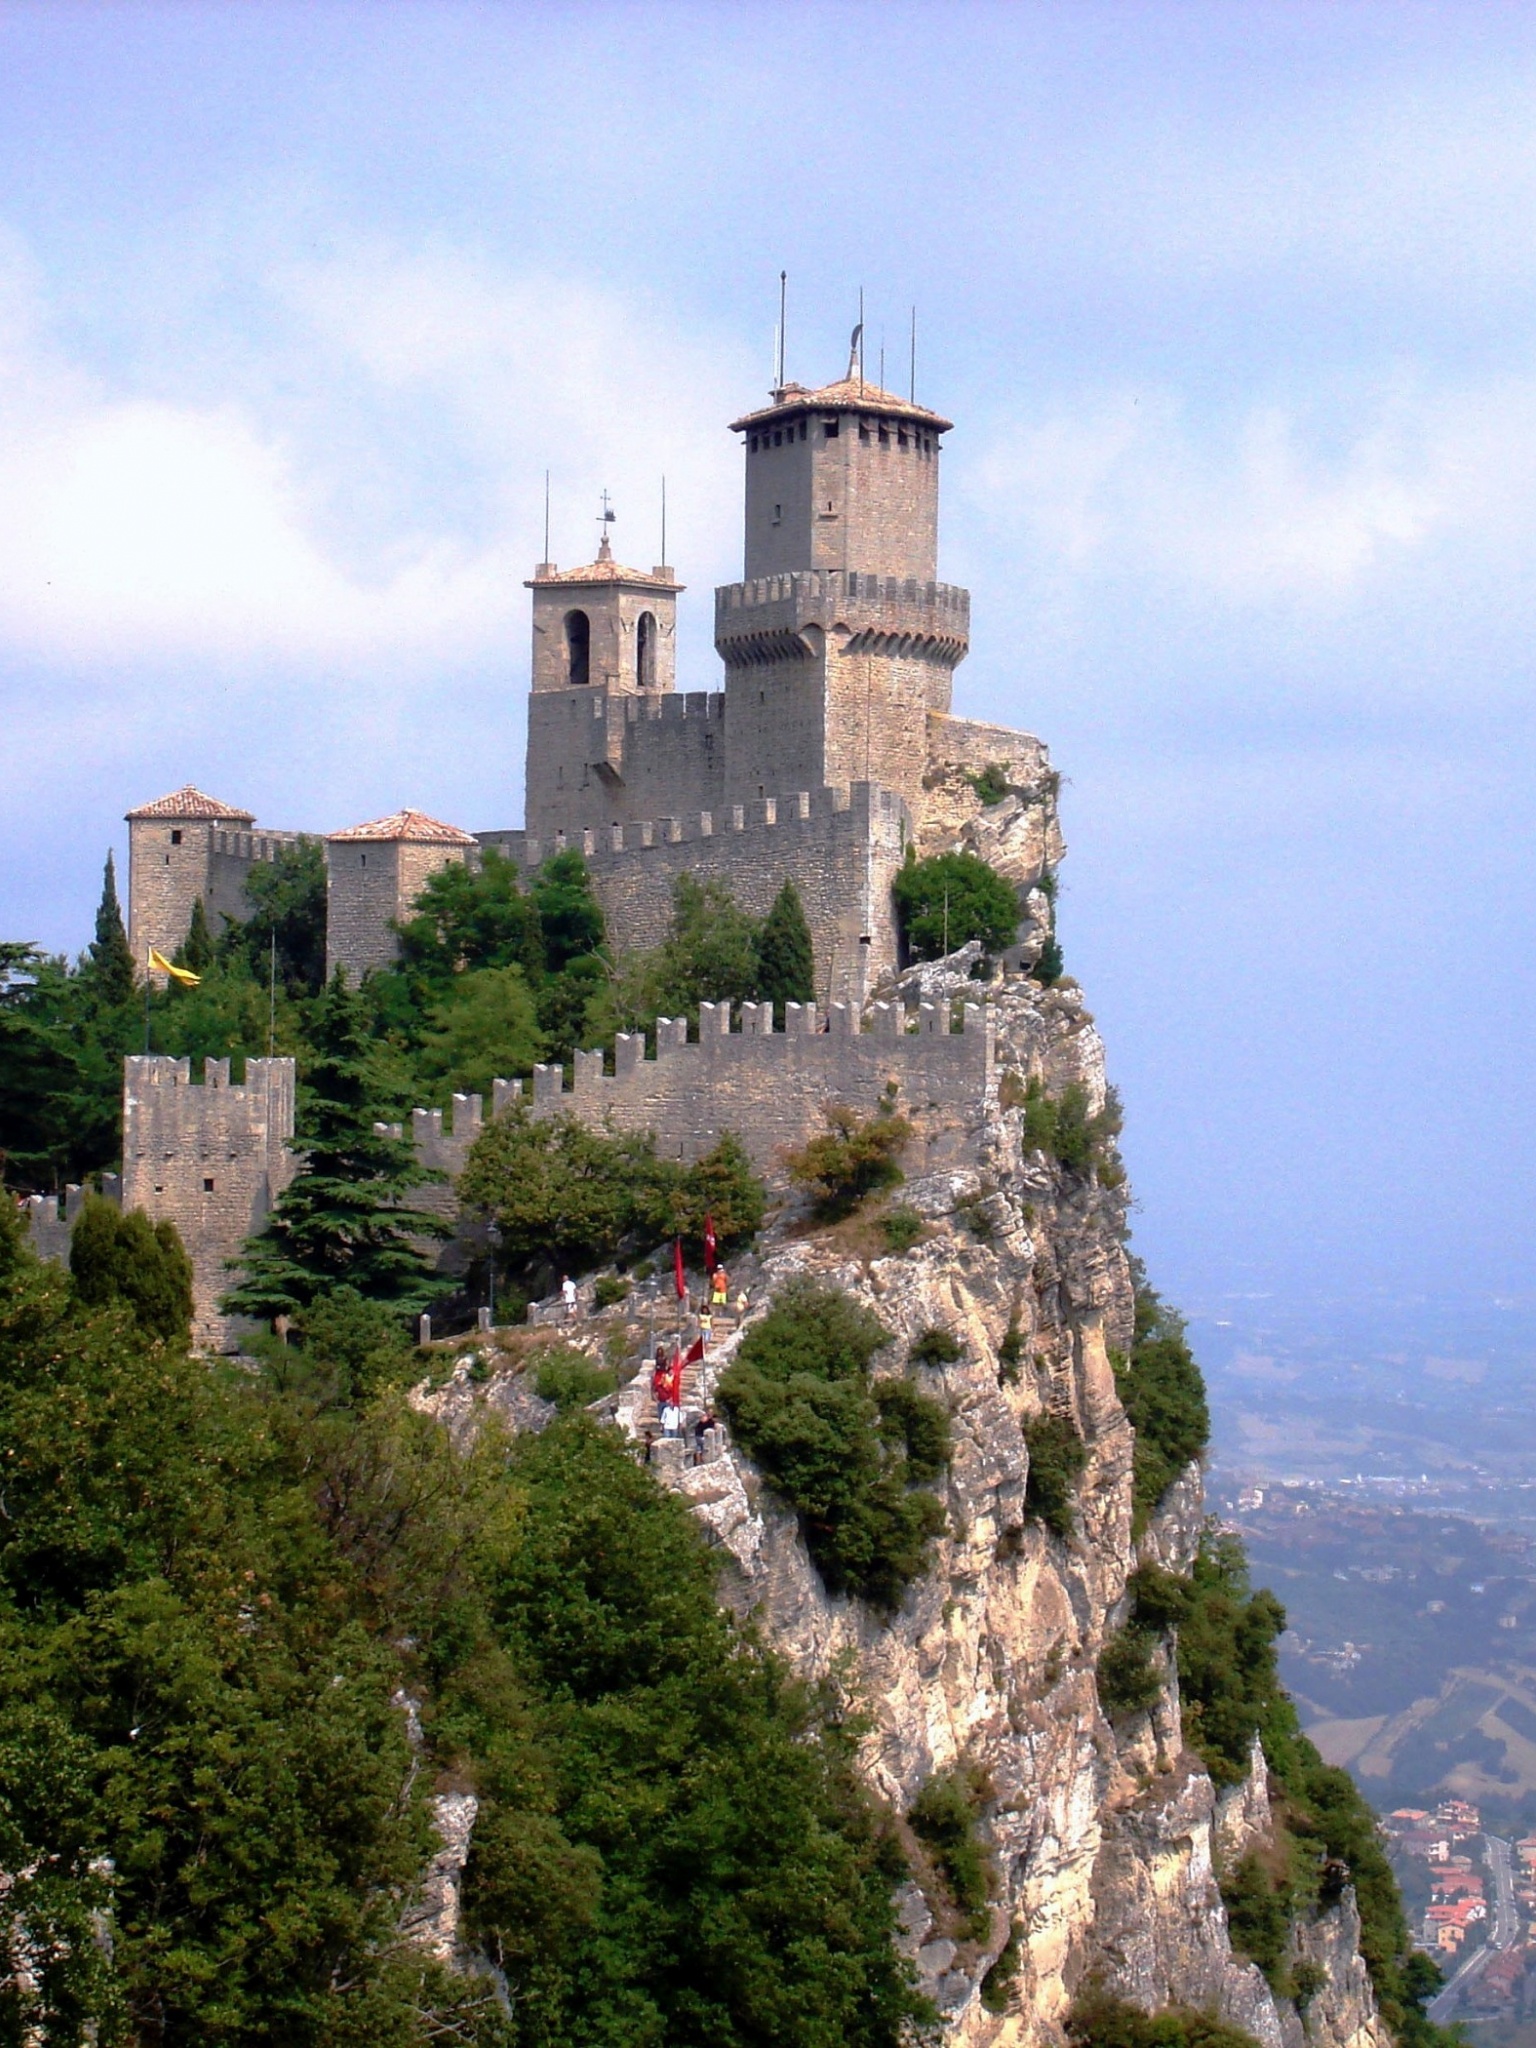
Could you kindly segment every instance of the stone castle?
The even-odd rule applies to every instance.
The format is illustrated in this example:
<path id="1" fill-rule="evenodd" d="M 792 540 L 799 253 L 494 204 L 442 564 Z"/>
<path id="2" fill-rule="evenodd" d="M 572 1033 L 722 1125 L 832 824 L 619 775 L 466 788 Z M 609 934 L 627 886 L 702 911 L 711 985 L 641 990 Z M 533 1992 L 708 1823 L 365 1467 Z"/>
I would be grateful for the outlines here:
<path id="1" fill-rule="evenodd" d="M 743 440 L 746 473 L 744 579 L 715 591 L 715 644 L 725 668 L 721 690 L 677 690 L 676 611 L 683 588 L 667 564 L 642 572 L 616 563 L 605 533 L 596 562 L 568 571 L 543 561 L 529 582 L 533 623 L 524 827 L 471 832 L 411 809 L 327 834 L 328 964 L 357 978 L 395 959 L 395 931 L 432 872 L 495 848 L 528 872 L 565 847 L 582 851 L 611 929 L 641 947 L 665 936 L 676 876 L 688 871 L 726 883 L 744 909 L 761 916 L 786 878 L 797 884 L 812 932 L 817 998 L 773 1034 L 771 1011 L 709 1009 L 693 1047 L 679 1022 L 662 1026 L 652 1061 L 638 1039 L 577 1056 L 573 1090 L 563 1093 L 559 1068 L 535 1072 L 529 1102 L 655 1132 L 664 1153 L 691 1158 L 723 1128 L 738 1130 L 761 1167 L 815 1126 L 828 1099 L 872 1100 L 887 1083 L 962 1126 L 991 1086 L 990 1033 L 979 1007 L 953 1032 L 948 1002 L 911 1019 L 888 996 L 900 965 L 891 884 L 907 852 L 970 846 L 1015 880 L 1026 939 L 1048 914 L 1032 887 L 1060 855 L 1053 775 L 1037 738 L 952 713 L 953 672 L 968 650 L 969 593 L 938 581 L 938 470 L 948 419 L 864 381 L 856 355 L 844 380 L 814 390 L 787 383 L 731 427 Z M 199 1338 L 223 1344 L 230 1334 L 214 1307 L 231 1258 L 292 1174 L 292 1062 L 249 1060 L 243 1088 L 216 1061 L 196 1087 L 186 1062 L 145 1058 L 126 1062 L 123 1200 L 176 1221 L 195 1259 Z M 130 812 L 129 940 L 138 961 L 181 945 L 199 898 L 212 926 L 249 915 L 245 879 L 299 837 L 188 786 Z M 424 1165 L 457 1168 L 484 1112 L 478 1098 L 456 1099 L 448 1135 L 440 1112 L 419 1111 L 412 1125 Z M 985 804 L 972 783 L 983 768 L 1002 773 L 1008 797 Z M 67 1228 L 65 1217 L 38 1217 L 39 1239 Z M 493 1113 L 521 1084 L 498 1084 Z"/>

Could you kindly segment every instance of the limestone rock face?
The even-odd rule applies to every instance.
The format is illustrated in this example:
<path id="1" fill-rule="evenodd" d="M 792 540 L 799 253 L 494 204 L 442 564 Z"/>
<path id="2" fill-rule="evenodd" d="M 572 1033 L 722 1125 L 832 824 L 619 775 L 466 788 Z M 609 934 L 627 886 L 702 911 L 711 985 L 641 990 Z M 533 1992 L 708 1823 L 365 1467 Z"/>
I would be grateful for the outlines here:
<path id="1" fill-rule="evenodd" d="M 904 1814 L 929 1775 L 963 1761 L 989 1785 L 983 1825 L 999 1879 L 986 1939 L 968 1938 L 942 1900 L 909 1885 L 901 1896 L 902 1941 L 956 2044 L 1054 2043 L 1076 1989 L 1089 1978 L 1146 2008 L 1189 2002 L 1216 2010 L 1270 2048 L 1388 2048 L 1358 1949 L 1358 1921 L 1348 1899 L 1301 1932 L 1298 1951 L 1328 1972 L 1303 2021 L 1230 1946 L 1217 1872 L 1269 1832 L 1267 1781 L 1258 1750 L 1247 1782 L 1221 1795 L 1182 1741 L 1174 1661 L 1162 1653 L 1163 1694 L 1155 1710 L 1117 1728 L 1101 1712 L 1095 1677 L 1102 1646 L 1126 1615 L 1126 1579 L 1141 1561 L 1187 1571 L 1205 1514 L 1198 1467 L 1180 1476 L 1139 1541 L 1132 1539 L 1132 1431 L 1117 1395 L 1110 1351 L 1129 1347 L 1133 1300 L 1124 1240 L 1125 1190 L 1024 1149 L 1021 1084 L 1037 1074 L 1052 1093 L 1078 1081 L 1097 1110 L 1107 1099 L 1102 1044 L 1077 990 L 1015 981 L 992 991 L 997 1019 L 998 1092 L 968 1136 L 965 1164 L 909 1182 L 900 1195 L 926 1222 L 928 1235 L 903 1256 L 852 1256 L 845 1238 L 784 1221 L 769 1233 L 751 1323 L 790 1278 L 805 1275 L 843 1288 L 878 1313 L 893 1337 L 874 1370 L 907 1373 L 949 1409 L 954 1450 L 933 1566 L 890 1621 L 824 1588 L 793 1519 L 740 1452 L 670 1475 L 722 1551 L 724 1593 L 807 1678 L 837 1673 L 871 1719 L 862 1765 L 876 1795 Z M 1073 1417 L 1089 1450 L 1073 1535 L 1062 1541 L 1026 1512 L 1027 1424 L 1046 1409 Z M 940 1368 L 908 1365 L 913 1340 L 938 1325 L 961 1341 L 964 1357 Z M 1019 1965 L 1013 1986 L 982 1985 L 1014 1928 Z M 721 1371 L 741 1338 L 734 1335 L 713 1361 Z"/>

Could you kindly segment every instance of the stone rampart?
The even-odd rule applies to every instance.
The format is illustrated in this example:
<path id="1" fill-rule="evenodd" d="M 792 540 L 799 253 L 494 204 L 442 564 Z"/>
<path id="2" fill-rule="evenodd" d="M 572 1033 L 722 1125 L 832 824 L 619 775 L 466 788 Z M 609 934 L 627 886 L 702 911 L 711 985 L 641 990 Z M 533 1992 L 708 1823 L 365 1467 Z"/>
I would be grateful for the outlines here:
<path id="1" fill-rule="evenodd" d="M 817 999 L 861 1004 L 875 973 L 895 960 L 897 948 L 891 883 L 913 833 L 909 811 L 900 796 L 875 785 L 859 782 L 726 806 L 722 810 L 618 825 L 596 825 L 548 843 L 528 835 L 521 854 L 530 869 L 567 844 L 583 851 L 609 926 L 621 949 L 659 945 L 669 926 L 674 880 L 685 871 L 724 884 L 747 913 L 763 916 L 786 878 L 798 888 L 813 939 Z"/>
<path id="2" fill-rule="evenodd" d="M 68 1184 L 61 1199 L 58 1195 L 35 1195 L 28 1198 L 21 1212 L 28 1229 L 31 1249 L 38 1257 L 67 1264 L 74 1225 L 84 1205 L 88 1191 L 77 1184 Z M 101 1176 L 101 1194 L 106 1199 L 121 1205 L 121 1179 L 117 1174 L 105 1173 Z"/>
<path id="3" fill-rule="evenodd" d="M 602 1051 L 577 1052 L 569 1089 L 561 1066 L 537 1066 L 530 1081 L 494 1081 L 491 1116 L 520 1103 L 536 1116 L 570 1112 L 593 1127 L 654 1134 L 660 1156 L 692 1163 L 729 1131 L 741 1140 L 758 1171 L 779 1179 L 781 1154 L 823 1128 L 823 1107 L 840 1101 L 868 1114 L 894 1085 L 894 1103 L 915 1125 L 907 1169 L 917 1173 L 961 1162 L 986 1106 L 993 1077 L 994 1041 L 990 1008 L 967 1004 L 961 1030 L 951 1030 L 948 1006 L 925 1006 L 915 1016 L 896 1005 L 874 1005 L 864 1030 L 853 1007 L 837 1004 L 823 1024 L 815 1005 L 786 1005 L 786 1030 L 775 1032 L 771 1004 L 742 1004 L 739 1031 L 731 1031 L 731 1005 L 701 1004 L 699 1040 L 690 1043 L 683 1018 L 658 1021 L 655 1057 L 646 1059 L 643 1035 L 621 1033 L 612 1050 L 612 1072 Z M 456 1179 L 484 1122 L 483 1097 L 455 1094 L 449 1121 L 441 1110 L 416 1109 L 408 1131 L 421 1164 Z M 447 1189 L 426 1189 L 423 1199 L 442 1207 Z"/>
<path id="4" fill-rule="evenodd" d="M 262 1222 L 295 1170 L 290 1144 L 294 1128 L 295 1064 L 291 1058 L 249 1059 L 244 1085 L 231 1085 L 229 1060 L 205 1059 L 203 1085 L 192 1084 L 190 1060 L 131 1055 L 124 1062 L 124 1143 L 122 1197 L 125 1206 L 175 1223 L 192 1261 L 194 1277 L 194 1340 L 206 1349 L 229 1349 L 237 1334 L 231 1320 L 218 1313 L 217 1301 L 233 1282 L 227 1263 Z"/>

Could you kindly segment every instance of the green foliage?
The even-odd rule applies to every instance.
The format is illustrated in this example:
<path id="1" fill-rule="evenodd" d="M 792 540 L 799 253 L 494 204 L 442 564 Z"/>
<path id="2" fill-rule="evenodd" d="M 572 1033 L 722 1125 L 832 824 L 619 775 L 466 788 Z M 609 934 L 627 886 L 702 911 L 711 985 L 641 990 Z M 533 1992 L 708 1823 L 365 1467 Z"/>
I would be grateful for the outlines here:
<path id="1" fill-rule="evenodd" d="M 1066 2034 L 1076 2048 L 1256 2048 L 1255 2037 L 1208 2012 L 1176 2006 L 1151 2015 L 1138 2008 L 1091 1991 L 1077 2000 L 1066 2021 Z"/>
<path id="2" fill-rule="evenodd" d="M 466 971 L 454 984 L 452 998 L 432 1007 L 429 1027 L 423 1035 L 416 1068 L 435 1098 L 456 1092 L 477 1092 L 489 1097 L 493 1078 L 528 1072 L 545 1049 L 539 1016 L 522 968 L 514 965 Z"/>
<path id="3" fill-rule="evenodd" d="M 360 1294 L 355 1287 L 343 1285 L 328 1289 L 310 1302 L 298 1320 L 297 1331 L 302 1347 L 302 1363 L 313 1376 L 311 1388 L 328 1402 L 343 1404 L 368 1400 L 387 1387 L 403 1384 L 417 1373 L 416 1354 L 398 1313 Z M 302 1383 L 295 1373 L 294 1385 Z"/>
<path id="4" fill-rule="evenodd" d="M 742 1447 L 760 1466 L 772 1487 L 799 1516 L 810 1553 L 829 1589 L 853 1593 L 886 1612 L 898 1607 L 909 1584 L 926 1568 L 928 1544 L 943 1525 L 943 1510 L 932 1495 L 912 1488 L 939 1476 L 949 1462 L 949 1432 L 944 1410 L 903 1381 L 871 1379 L 870 1363 L 891 1338 L 878 1319 L 840 1292 L 798 1282 L 782 1293 L 767 1316 L 749 1331 L 719 1384 L 718 1398 Z"/>
<path id="5" fill-rule="evenodd" d="M 798 891 L 792 881 L 785 879 L 755 939 L 757 1000 L 773 1002 L 777 1027 L 783 1029 L 787 1002 L 809 1003 L 814 997 L 814 959 L 811 935 Z"/>
<path id="6" fill-rule="evenodd" d="M 1161 1694 L 1161 1681 L 1153 1663 L 1154 1637 L 1129 1624 L 1106 1640 L 1097 1664 L 1097 1686 L 1101 1707 L 1110 1720 L 1122 1720 L 1152 1709 Z"/>
<path id="7" fill-rule="evenodd" d="M 919 860 L 912 847 L 892 886 L 903 943 L 914 960 L 936 959 L 977 939 L 986 954 L 998 954 L 1014 943 L 1019 920 L 1019 905 L 1012 885 L 985 862 L 971 853 L 946 853 Z"/>
<path id="8" fill-rule="evenodd" d="M 1133 1496 L 1135 1533 L 1139 1534 L 1169 1487 L 1192 1461 L 1202 1457 L 1209 1443 L 1210 1419 L 1203 1378 L 1188 1345 L 1183 1319 L 1143 1283 L 1136 1294 L 1132 1349 L 1128 1360 L 1116 1354 L 1114 1361 L 1118 1394 L 1135 1431 Z"/>
<path id="9" fill-rule="evenodd" d="M 1029 969 L 1030 977 L 1044 987 L 1049 988 L 1061 980 L 1065 970 L 1063 952 L 1057 937 L 1053 931 L 1045 940 L 1035 961 Z"/>
<path id="10" fill-rule="evenodd" d="M 605 942 L 604 920 L 582 854 L 568 849 L 550 856 L 537 871 L 530 892 L 538 916 L 547 967 L 552 974 L 558 974 L 577 958 L 595 953 Z"/>
<path id="11" fill-rule="evenodd" d="M 712 1559 L 687 1511 L 632 1462 L 619 1440 L 576 1417 L 510 1446 L 491 1421 L 463 1453 L 398 1391 L 321 1403 L 264 1375 L 219 1371 L 142 1337 L 120 1313 L 91 1311 L 0 1222 L 0 1441 L 6 1446 L 6 1515 L 0 1519 L 0 1865 L 13 1875 L 0 1942 L 5 2037 L 49 2042 L 216 2041 L 230 2048 L 419 2048 L 447 2039 L 493 2048 L 625 2048 L 630 2044 L 893 2048 L 930 2017 L 893 1945 L 899 1866 L 853 1771 L 854 1735 L 786 1677 L 716 1606 Z M 398 1938 L 398 1920 L 434 1846 L 427 1800 L 446 1772 L 481 1799 L 464 1893 L 465 1929 L 503 1973 L 515 2027 L 485 1980 L 452 1980 Z M 330 1323 L 312 1311 L 304 1334 L 318 1365 L 364 1341 L 357 1297 Z M 9 1969 L 22 1931 L 33 1944 L 31 1984 Z M 422 1748 L 413 1755 L 400 1695 L 419 1702 Z"/>
<path id="12" fill-rule="evenodd" d="M 315 1053 L 302 1072 L 293 1143 L 302 1163 L 260 1232 L 248 1240 L 238 1263 L 242 1277 L 223 1299 L 224 1311 L 264 1319 L 306 1310 L 320 1293 L 341 1284 L 405 1314 L 426 1307 L 443 1289 L 415 1240 L 448 1235 L 439 1217 L 408 1207 L 408 1195 L 426 1179 L 409 1143 L 374 1129 L 376 1110 L 366 1009 L 339 969 L 319 1002 L 313 1028 Z"/>
<path id="13" fill-rule="evenodd" d="M 806 1145 L 785 1155 L 784 1164 L 791 1179 L 812 1194 L 816 1214 L 823 1219 L 834 1219 L 849 1214 L 870 1194 L 900 1183 L 903 1177 L 898 1161 L 911 1135 L 911 1125 L 884 1101 L 874 1115 L 865 1118 L 846 1105 L 830 1104 L 823 1109 L 827 1130 L 811 1138 Z"/>
<path id="14" fill-rule="evenodd" d="M 956 1362 L 964 1357 L 964 1346 L 947 1330 L 940 1327 L 933 1327 L 919 1334 L 909 1348 L 909 1360 L 912 1364 L 933 1368 Z"/>
<path id="15" fill-rule="evenodd" d="M 922 1239 L 925 1231 L 924 1221 L 919 1212 L 907 1205 L 897 1205 L 878 1218 L 878 1223 L 890 1253 L 903 1255 Z"/>
<path id="16" fill-rule="evenodd" d="M 622 1276 L 602 1275 L 596 1280 L 594 1294 L 596 1307 L 601 1310 L 617 1305 L 626 1299 L 630 1291 L 630 1282 Z"/>
<path id="17" fill-rule="evenodd" d="M 535 1368 L 535 1390 L 540 1399 L 552 1402 L 563 1412 L 588 1405 L 614 1390 L 617 1383 L 617 1372 L 597 1365 L 585 1354 L 574 1347 L 562 1345 L 538 1353 Z"/>
<path id="18" fill-rule="evenodd" d="M 701 1001 L 740 1003 L 757 997 L 759 970 L 759 926 L 740 909 L 726 885 L 685 872 L 674 880 L 672 913 L 668 934 L 660 947 L 648 952 L 629 954 L 621 964 L 614 996 L 615 1012 L 622 1029 L 652 1031 L 657 1016 L 686 1016 L 695 1029 Z"/>
<path id="19" fill-rule="evenodd" d="M 1104 1105 L 1096 1112 L 1091 1111 L 1087 1089 L 1079 1082 L 1068 1083 L 1056 1097 L 1048 1094 L 1040 1077 L 1032 1075 L 1023 1086 L 1021 1138 L 1026 1149 L 1040 1151 L 1055 1159 L 1070 1173 L 1084 1177 L 1096 1171 L 1105 1180 L 1105 1168 L 1115 1161 L 1114 1142 L 1122 1129 L 1122 1110 L 1114 1088 L 1107 1090 Z M 1005 1107 L 1019 1105 L 1015 1086 Z"/>
<path id="20" fill-rule="evenodd" d="M 114 856 L 110 849 L 106 857 L 102 894 L 96 915 L 94 939 L 89 949 L 89 968 L 96 1000 L 107 1006 L 121 1005 L 132 998 L 136 979 L 136 965 L 129 947 L 116 888 Z"/>
<path id="21" fill-rule="evenodd" d="M 1021 1375 L 1024 1344 L 1024 1333 L 1016 1310 L 1010 1319 L 1008 1328 L 998 1347 L 999 1379 L 1001 1384 L 1016 1384 Z"/>
<path id="22" fill-rule="evenodd" d="M 1260 1967 L 1272 1990 L 1283 1996 L 1290 1995 L 1292 1987 L 1285 1964 L 1296 1900 L 1286 1876 L 1277 1876 L 1257 1854 L 1250 1853 L 1221 1878 L 1221 1894 L 1227 1910 L 1229 1935 L 1233 1947 Z"/>
<path id="23" fill-rule="evenodd" d="M 192 1266 L 173 1222 L 163 1219 L 153 1225 L 142 1211 L 123 1212 L 116 1204 L 96 1197 L 88 1197 L 73 1227 L 70 1248 L 70 1273 L 79 1300 L 96 1309 L 121 1302 L 145 1336 L 183 1345 L 188 1341 L 192 1312 Z"/>
<path id="24" fill-rule="evenodd" d="M 985 2010 L 994 2014 L 1006 2013 L 1012 2004 L 1023 1955 L 1024 1928 L 1022 1921 L 1013 1921 L 1005 1944 L 983 1977 L 980 1989 L 981 2002 Z"/>
<path id="25" fill-rule="evenodd" d="M 537 1119 L 515 1104 L 477 1137 L 458 1184 L 462 1201 L 491 1214 L 500 1229 L 503 1256 L 515 1272 L 584 1270 L 613 1258 L 622 1249 L 682 1235 L 687 1246 L 702 1250 L 705 1215 L 712 1215 L 721 1247 L 747 1240 L 761 1225 L 766 1195 L 737 1139 L 725 1133 L 710 1153 L 691 1168 L 658 1159 L 650 1136 L 595 1132 L 568 1113 Z"/>
<path id="26" fill-rule="evenodd" d="M 989 763 L 979 772 L 967 773 L 965 778 L 984 807 L 990 807 L 999 803 L 1010 793 L 1011 785 L 1008 779 L 1009 763 Z"/>
<path id="27" fill-rule="evenodd" d="M 1087 1449 L 1069 1416 L 1044 1412 L 1027 1422 L 1023 1431 L 1029 1456 L 1025 1509 L 1054 1534 L 1066 1540 L 1072 1534 L 1075 1522 L 1076 1488 L 1087 1461 Z"/>
<path id="28" fill-rule="evenodd" d="M 962 1766 L 928 1778 L 907 1815 L 914 1832 L 929 1848 L 944 1879 L 953 1904 L 963 1918 L 963 1938 L 984 1940 L 991 1924 L 987 1907 L 992 1876 L 989 1858 L 976 1830 L 983 1789 L 974 1774 Z"/>
<path id="29" fill-rule="evenodd" d="M 203 899 L 200 895 L 194 900 L 187 933 L 175 956 L 176 964 L 182 965 L 198 975 L 206 974 L 215 961 L 216 955 L 214 941 L 209 927 Z"/>
<path id="30" fill-rule="evenodd" d="M 39 996 L 39 984 L 55 989 L 65 980 L 61 970 L 22 942 L 0 942 L 0 1170 L 9 1184 L 32 1189 L 57 1188 L 64 1175 L 110 1162 L 116 1152 L 115 1117 L 91 1088 L 91 1075 L 76 1038 L 48 998 Z"/>
<path id="31" fill-rule="evenodd" d="M 448 863 L 431 876 L 416 899 L 410 916 L 397 926 L 401 972 L 445 991 L 458 975 L 517 967 L 532 981 L 542 980 L 546 965 L 544 930 L 537 901 L 521 890 L 516 865 L 489 846 L 477 869 L 460 862 Z M 569 884 L 557 878 L 546 886 L 561 893 Z M 555 916 L 563 916 L 563 897 L 557 906 L 551 898 Z"/>
<path id="32" fill-rule="evenodd" d="M 223 963 L 242 966 L 252 981 L 266 991 L 275 959 L 277 985 L 287 999 L 296 1001 L 319 996 L 325 984 L 327 899 L 327 874 L 323 843 L 317 838 L 303 836 L 279 849 L 274 859 L 253 865 L 243 889 L 251 913 L 243 923 L 230 921 L 218 944 Z M 257 1043 L 246 1050 L 265 1049 Z"/>

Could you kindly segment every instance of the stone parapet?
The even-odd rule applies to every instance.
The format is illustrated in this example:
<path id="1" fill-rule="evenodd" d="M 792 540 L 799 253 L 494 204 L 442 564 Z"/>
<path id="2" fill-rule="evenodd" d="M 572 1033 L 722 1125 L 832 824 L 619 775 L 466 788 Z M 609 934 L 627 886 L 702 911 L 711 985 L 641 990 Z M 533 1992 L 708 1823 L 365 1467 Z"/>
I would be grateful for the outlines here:
<path id="1" fill-rule="evenodd" d="M 982 1117 L 993 1076 L 995 1035 L 989 1006 L 966 1004 L 961 1029 L 953 1030 L 948 1006 L 926 1005 L 913 1014 L 896 1005 L 874 1004 L 862 1027 L 856 1008 L 839 1002 L 824 1018 L 815 1004 L 787 1004 L 784 1031 L 775 1031 L 772 1004 L 744 1003 L 734 1021 L 730 1004 L 700 1005 L 700 1037 L 690 1042 L 685 1019 L 659 1019 L 652 1058 L 641 1034 L 619 1034 L 610 1052 L 576 1052 L 569 1088 L 560 1065 L 536 1066 L 529 1081 L 496 1079 L 492 1089 L 492 1118 L 517 1104 L 536 1117 L 569 1112 L 596 1128 L 654 1134 L 660 1156 L 692 1163 L 732 1131 L 769 1181 L 783 1181 L 781 1155 L 822 1128 L 825 1105 L 844 1101 L 865 1114 L 887 1098 L 915 1125 L 908 1162 L 913 1172 L 936 1170 L 957 1160 Z M 454 1095 L 450 1120 L 438 1109 L 413 1110 L 408 1132 L 422 1166 L 456 1179 L 485 1123 L 482 1096 Z M 405 1126 L 377 1126 L 403 1136 Z"/>
<path id="2" fill-rule="evenodd" d="M 844 639 L 853 651 L 925 653 L 953 667 L 969 650 L 969 591 L 943 583 L 860 572 L 812 569 L 783 573 L 716 588 L 715 645 L 728 668 L 803 658 L 810 649 L 804 635 L 812 627 Z"/>
<path id="3" fill-rule="evenodd" d="M 32 1195 L 25 1201 L 21 1213 L 28 1230 L 31 1249 L 40 1258 L 67 1264 L 74 1225 L 84 1205 L 88 1191 L 78 1184 L 68 1184 L 62 1198 L 53 1194 Z M 119 1206 L 122 1198 L 121 1177 L 113 1173 L 102 1173 L 101 1178 L 101 1196 Z"/>

